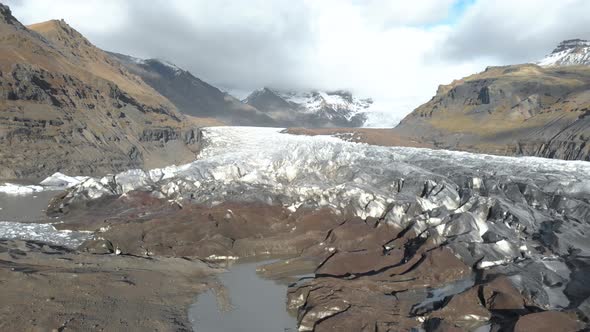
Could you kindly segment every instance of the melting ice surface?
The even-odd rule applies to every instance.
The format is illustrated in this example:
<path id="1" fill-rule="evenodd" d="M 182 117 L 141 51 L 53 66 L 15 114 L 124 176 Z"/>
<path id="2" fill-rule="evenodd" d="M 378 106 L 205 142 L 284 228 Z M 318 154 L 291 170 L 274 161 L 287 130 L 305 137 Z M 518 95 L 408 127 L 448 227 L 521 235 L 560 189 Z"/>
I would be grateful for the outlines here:
<path id="1" fill-rule="evenodd" d="M 471 275 L 471 277 L 459 280 L 448 284 L 438 288 L 429 290 L 427 298 L 422 302 L 415 306 L 414 306 L 413 310 L 418 310 L 430 306 L 434 306 L 438 302 L 442 301 L 446 298 L 460 293 L 468 289 L 475 284 L 475 277 Z"/>
<path id="2" fill-rule="evenodd" d="M 376 217 L 403 227 L 413 224 L 419 233 L 428 229 L 431 234 L 446 237 L 461 234 L 460 241 L 483 243 L 485 233 L 489 238 L 479 249 L 496 254 L 479 263 L 482 268 L 503 264 L 527 250 L 520 233 L 525 227 L 530 232 L 538 231 L 543 223 L 555 220 L 555 214 L 572 213 L 568 218 L 582 220 L 588 217 L 587 202 L 590 198 L 590 163 L 581 161 L 565 161 L 531 157 L 513 158 L 452 151 L 401 147 L 382 147 L 346 142 L 334 137 L 322 136 L 309 137 L 283 134 L 276 128 L 234 127 L 204 128 L 204 147 L 197 162 L 148 171 L 132 170 L 99 179 L 88 179 L 73 187 L 65 199 L 71 201 L 92 199 L 107 195 L 120 195 L 133 190 L 148 190 L 158 196 L 172 200 L 191 199 L 195 202 L 213 204 L 228 200 L 264 202 L 287 207 L 293 211 L 301 206 L 331 208 L 364 218 Z M 569 243 L 590 253 L 583 229 L 576 229 L 568 238 Z M 490 217 L 490 210 L 496 214 Z"/>

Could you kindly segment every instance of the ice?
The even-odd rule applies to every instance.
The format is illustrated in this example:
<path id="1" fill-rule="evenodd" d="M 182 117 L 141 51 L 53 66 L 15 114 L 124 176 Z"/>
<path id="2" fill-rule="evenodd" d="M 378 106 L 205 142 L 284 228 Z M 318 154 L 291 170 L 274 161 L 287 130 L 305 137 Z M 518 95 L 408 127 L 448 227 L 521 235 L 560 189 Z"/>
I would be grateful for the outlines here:
<path id="1" fill-rule="evenodd" d="M 363 127 L 370 128 L 392 128 L 398 125 L 400 121 L 401 121 L 403 117 L 391 111 L 384 111 L 370 110 L 363 113 L 366 115 L 367 119 L 363 125 Z"/>
<path id="2" fill-rule="evenodd" d="M 197 200 L 205 201 L 220 198 L 221 188 L 214 184 L 224 184 L 223 192 L 229 187 L 238 191 L 256 187 L 274 197 L 282 196 L 286 207 L 301 202 L 312 202 L 317 205 L 334 206 L 350 205 L 357 208 L 358 215 L 378 215 L 383 212 L 387 199 L 396 196 L 396 181 L 410 177 L 428 179 L 441 193 L 419 198 L 419 202 L 425 211 L 441 206 L 451 209 L 458 208 L 459 197 L 454 184 L 446 178 L 460 173 L 473 174 L 469 179 L 471 185 L 476 191 L 483 187 L 483 177 L 509 178 L 525 181 L 533 176 L 556 192 L 587 194 L 590 169 L 590 163 L 579 161 L 564 161 L 530 157 L 518 158 L 494 156 L 452 151 L 399 147 L 382 147 L 346 142 L 334 137 L 324 136 L 311 137 L 282 134 L 279 128 L 231 127 L 204 128 L 205 146 L 197 161 L 189 164 L 147 171 L 132 170 L 104 178 L 84 181 L 73 188 L 87 187 L 93 189 L 90 197 L 95 198 L 105 194 L 123 194 L 132 190 L 153 188 L 160 189 L 168 196 L 182 196 L 183 190 L 188 189 L 196 194 Z M 171 181 L 175 183 L 178 190 L 169 190 Z"/>
<path id="3" fill-rule="evenodd" d="M 69 188 L 79 184 L 89 179 L 89 177 L 83 176 L 68 176 L 59 172 L 57 172 L 46 178 L 39 183 L 39 185 L 27 185 L 8 183 L 0 185 L 0 193 L 3 193 L 11 195 L 28 195 L 43 191 L 52 190 L 61 190 Z"/>
<path id="4" fill-rule="evenodd" d="M 85 176 L 76 176 L 74 177 L 68 176 L 59 172 L 54 173 L 54 174 L 40 182 L 40 185 L 47 187 L 69 188 L 82 182 L 89 178 Z"/>
<path id="5" fill-rule="evenodd" d="M 28 195 L 44 190 L 44 188 L 40 186 L 34 185 L 23 185 L 8 183 L 4 183 L 6 184 L 0 185 L 0 192 L 3 193 L 11 195 Z"/>
<path id="6" fill-rule="evenodd" d="M 549 308 L 554 309 L 560 309 L 567 308 L 570 302 L 564 292 L 568 284 L 560 281 L 569 279 L 571 273 L 565 262 L 558 260 L 550 259 L 546 259 L 541 261 L 544 266 L 549 270 L 553 272 L 558 276 L 559 281 L 552 284 L 546 280 L 545 281 L 543 287 L 548 296 L 549 303 Z M 545 277 L 545 278 L 550 280 L 549 278 Z"/>
<path id="7" fill-rule="evenodd" d="M 529 234 L 539 230 L 543 221 L 548 222 L 555 219 L 551 203 L 563 213 L 569 209 L 583 219 L 585 209 L 576 205 L 568 197 L 590 197 L 589 185 L 590 163 L 579 161 L 564 161 L 539 158 L 514 158 L 450 151 L 400 147 L 383 147 L 347 142 L 328 136 L 311 137 L 282 134 L 280 128 L 215 127 L 203 129 L 204 147 L 196 162 L 147 171 L 133 170 L 97 179 L 89 179 L 73 187 L 67 194 L 66 203 L 114 195 L 122 195 L 134 190 L 151 191 L 154 196 L 178 202 L 187 198 L 196 203 L 215 205 L 223 201 L 254 201 L 283 206 L 293 212 L 300 208 L 327 208 L 365 218 L 371 217 L 404 227 L 411 225 L 420 233 L 453 238 L 457 241 L 477 244 L 472 252 L 461 252 L 463 256 L 468 257 L 482 269 L 511 262 L 530 252 L 518 249 L 538 246 L 527 242 L 523 229 Z M 568 243 L 576 243 L 583 252 L 590 252 L 583 244 L 584 224 L 558 233 L 564 239 L 556 250 L 566 251 Z M 541 195 L 528 195 L 531 206 L 541 210 L 534 210 L 506 200 L 506 194 L 522 203 L 522 189 L 543 191 Z M 555 194 L 562 202 L 546 198 Z"/>
<path id="8" fill-rule="evenodd" d="M 84 232 L 62 231 L 56 230 L 54 226 L 50 224 L 45 224 L 18 222 L 10 222 L 0 221 L 0 239 L 21 240 L 29 240 L 64 246 L 71 248 L 75 248 L 91 237 L 91 234 Z"/>

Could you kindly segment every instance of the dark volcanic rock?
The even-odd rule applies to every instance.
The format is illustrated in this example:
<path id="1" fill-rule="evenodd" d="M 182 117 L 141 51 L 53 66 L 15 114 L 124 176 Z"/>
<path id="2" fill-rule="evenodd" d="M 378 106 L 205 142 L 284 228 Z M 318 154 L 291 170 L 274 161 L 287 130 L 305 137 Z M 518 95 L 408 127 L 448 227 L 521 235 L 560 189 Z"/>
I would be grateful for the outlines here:
<path id="1" fill-rule="evenodd" d="M 453 296 L 445 306 L 441 309 L 431 313 L 430 317 L 439 318 L 452 324 L 464 330 L 472 330 L 483 325 L 490 319 L 492 315 L 482 304 L 479 298 L 478 288 L 473 288 L 465 292 L 454 296 Z"/>
<path id="2" fill-rule="evenodd" d="M 484 305 L 490 310 L 497 310 L 519 312 L 526 312 L 527 301 L 514 286 L 510 280 L 510 279 L 504 276 L 501 276 L 482 286 L 480 291 L 483 298 Z"/>

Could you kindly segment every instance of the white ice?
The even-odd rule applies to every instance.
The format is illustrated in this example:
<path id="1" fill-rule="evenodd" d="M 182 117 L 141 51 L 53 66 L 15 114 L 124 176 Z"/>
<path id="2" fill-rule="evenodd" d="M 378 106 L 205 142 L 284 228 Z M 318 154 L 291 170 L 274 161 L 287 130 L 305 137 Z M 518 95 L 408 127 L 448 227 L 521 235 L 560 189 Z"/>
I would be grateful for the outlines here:
<path id="1" fill-rule="evenodd" d="M 56 171 L 56 173 L 46 178 L 39 183 L 39 185 L 25 185 L 10 183 L 5 183 L 0 186 L 0 193 L 3 193 L 11 195 L 28 195 L 47 190 L 61 190 L 69 188 L 79 184 L 84 181 L 90 178 L 86 176 L 68 176 Z"/>
<path id="2" fill-rule="evenodd" d="M 22 185 L 10 183 L 5 183 L 2 185 L 0 185 L 0 193 L 3 193 L 11 195 L 27 195 L 44 190 L 45 189 L 41 186 L 33 185 Z"/>
<path id="3" fill-rule="evenodd" d="M 89 179 L 74 187 L 71 196 L 84 192 L 84 198 L 95 198 L 105 195 L 117 195 L 138 189 L 154 191 L 170 199 L 177 199 L 185 193 L 191 193 L 199 201 L 223 200 L 231 196 L 242 197 L 263 192 L 269 195 L 263 199 L 271 200 L 279 196 L 285 206 L 298 206 L 306 202 L 337 209 L 347 208 L 360 217 L 380 217 L 396 193 L 397 181 L 419 177 L 427 177 L 434 185 L 441 184 L 448 192 L 440 197 L 420 198 L 420 203 L 426 211 L 441 206 L 452 208 L 458 204 L 458 196 L 443 174 L 464 169 L 478 174 L 472 181 L 478 185 L 482 174 L 498 177 L 507 176 L 517 179 L 525 180 L 534 176 L 543 180 L 545 185 L 564 192 L 572 190 L 589 194 L 588 177 L 590 173 L 590 163 L 581 161 L 566 161 L 529 157 L 520 158 L 495 156 L 452 151 L 399 147 L 383 147 L 347 142 L 328 136 L 301 136 L 282 134 L 280 128 L 232 127 L 212 127 L 204 129 L 204 148 L 195 162 L 188 164 L 147 171 L 133 170 L 100 179 Z"/>
<path id="4" fill-rule="evenodd" d="M 10 222 L 0 221 L 0 239 L 19 240 L 30 240 L 59 245 L 71 248 L 75 248 L 81 244 L 81 243 L 90 238 L 91 234 L 84 232 L 60 231 L 50 224 L 27 223 L 19 222 Z"/>

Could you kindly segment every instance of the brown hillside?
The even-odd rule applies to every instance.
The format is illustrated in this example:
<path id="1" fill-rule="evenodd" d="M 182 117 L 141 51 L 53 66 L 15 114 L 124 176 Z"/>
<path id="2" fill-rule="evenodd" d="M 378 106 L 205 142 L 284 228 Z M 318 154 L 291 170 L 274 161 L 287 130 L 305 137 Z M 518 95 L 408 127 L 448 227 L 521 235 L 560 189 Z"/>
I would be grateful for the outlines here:
<path id="1" fill-rule="evenodd" d="M 515 155 L 529 155 L 565 159 L 590 160 L 590 147 L 587 143 L 590 137 L 590 67 L 584 66 L 553 67 L 545 68 L 535 65 L 527 64 L 501 67 L 490 67 L 485 71 L 439 87 L 437 94 L 427 103 L 419 107 L 404 119 L 396 129 L 396 132 L 445 148 L 470 150 L 471 151 Z"/>
<path id="2" fill-rule="evenodd" d="M 57 171 L 73 174 L 98 174 L 138 167 L 152 167 L 192 160 L 198 148 L 198 135 L 192 121 L 186 121 L 170 102 L 137 77 L 124 70 L 116 61 L 93 45 L 81 35 L 62 21 L 51 21 L 26 27 L 13 17 L 8 7 L 0 4 L 0 146 L 0 178 L 42 177 Z"/>

